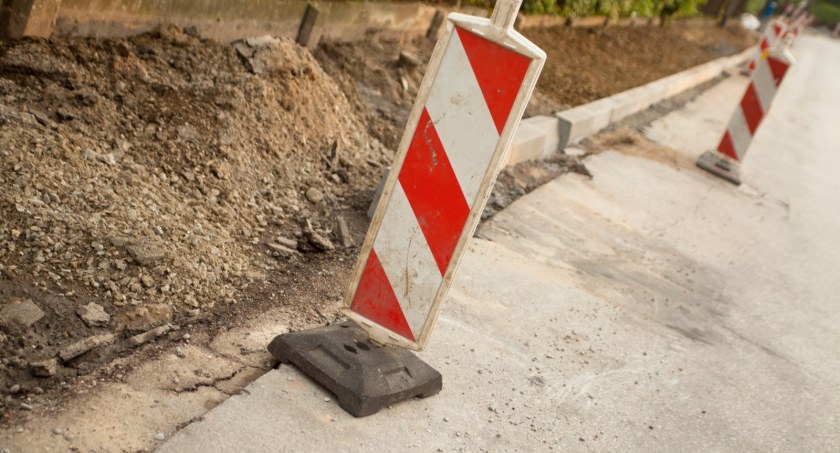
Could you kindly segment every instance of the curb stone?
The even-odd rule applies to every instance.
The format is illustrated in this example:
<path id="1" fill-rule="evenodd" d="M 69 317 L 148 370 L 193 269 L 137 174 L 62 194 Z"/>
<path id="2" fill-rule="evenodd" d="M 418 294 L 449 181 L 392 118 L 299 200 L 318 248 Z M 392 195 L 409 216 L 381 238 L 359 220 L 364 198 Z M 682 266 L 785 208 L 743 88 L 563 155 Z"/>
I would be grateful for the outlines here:
<path id="1" fill-rule="evenodd" d="M 523 119 L 516 133 L 507 158 L 505 166 L 512 166 L 524 161 L 545 159 L 555 152 L 605 129 L 617 121 L 646 109 L 653 105 L 711 80 L 728 70 L 745 62 L 754 53 L 754 46 L 734 55 L 720 58 L 632 89 L 551 115 L 542 115 Z"/>

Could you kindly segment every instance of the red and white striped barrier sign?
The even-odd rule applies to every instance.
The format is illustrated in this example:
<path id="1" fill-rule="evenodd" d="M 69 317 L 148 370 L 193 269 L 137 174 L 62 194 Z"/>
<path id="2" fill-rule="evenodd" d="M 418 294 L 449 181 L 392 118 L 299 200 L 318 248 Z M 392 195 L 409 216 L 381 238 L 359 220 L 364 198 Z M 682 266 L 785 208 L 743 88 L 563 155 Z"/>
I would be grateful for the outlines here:
<path id="1" fill-rule="evenodd" d="M 766 115 L 785 75 L 793 62 L 793 58 L 785 47 L 774 49 L 769 47 L 762 54 L 756 65 L 745 93 L 729 122 L 728 126 L 716 150 L 705 152 L 697 161 L 697 166 L 713 174 L 737 185 L 741 185 L 740 172 L 740 163 L 743 159 L 759 126 Z"/>
<path id="2" fill-rule="evenodd" d="M 787 71 L 794 61 L 792 57 L 787 50 L 766 49 L 752 74 L 751 80 L 743 97 L 732 117 L 717 150 L 721 154 L 737 162 L 742 161 L 757 129 L 766 115 Z"/>
<path id="3" fill-rule="evenodd" d="M 785 34 L 787 31 L 787 27 L 782 20 L 774 19 L 768 23 L 760 39 L 758 47 L 755 55 L 749 62 L 747 67 L 750 73 L 754 71 L 757 63 L 767 49 L 775 49 L 781 44 Z"/>
<path id="4" fill-rule="evenodd" d="M 373 340 L 419 350 L 423 348 L 436 321 L 468 242 L 479 220 L 500 167 L 545 61 L 545 52 L 512 29 L 521 0 L 499 0 L 490 20 L 453 13 L 448 16 L 445 30 L 435 48 L 390 173 L 383 190 L 344 302 L 345 314 L 364 328 Z"/>
<path id="5" fill-rule="evenodd" d="M 803 29 L 807 26 L 811 19 L 808 14 L 801 14 L 798 18 L 794 19 L 787 33 L 787 46 L 791 45 L 798 37 L 801 33 Z"/>

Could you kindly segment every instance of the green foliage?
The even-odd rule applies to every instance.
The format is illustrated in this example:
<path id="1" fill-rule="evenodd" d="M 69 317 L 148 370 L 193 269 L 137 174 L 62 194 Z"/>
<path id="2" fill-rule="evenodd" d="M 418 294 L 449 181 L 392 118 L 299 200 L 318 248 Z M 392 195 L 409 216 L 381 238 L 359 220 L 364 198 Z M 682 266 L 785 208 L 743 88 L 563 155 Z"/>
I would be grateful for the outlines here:
<path id="1" fill-rule="evenodd" d="M 553 14 L 557 14 L 560 12 L 556 0 L 523 0 L 522 10 L 528 14 L 538 15 Z"/>
<path id="2" fill-rule="evenodd" d="M 764 7 L 767 0 L 747 0 L 745 8 L 745 11 L 758 17 Z M 777 5 L 783 3 L 783 0 L 776 0 Z M 778 12 L 778 5 L 777 10 Z"/>
<path id="3" fill-rule="evenodd" d="M 825 24 L 832 25 L 840 23 L 840 6 L 824 1 L 822 1 L 813 6 L 811 11 L 818 21 Z"/>
<path id="4" fill-rule="evenodd" d="M 691 15 L 696 13 L 699 6 L 704 0 L 524 0 L 522 9 L 527 14 L 553 14 L 564 15 L 572 17 L 605 16 L 616 19 L 622 17 L 628 17 L 633 15 L 641 17 L 668 17 L 682 15 Z"/>

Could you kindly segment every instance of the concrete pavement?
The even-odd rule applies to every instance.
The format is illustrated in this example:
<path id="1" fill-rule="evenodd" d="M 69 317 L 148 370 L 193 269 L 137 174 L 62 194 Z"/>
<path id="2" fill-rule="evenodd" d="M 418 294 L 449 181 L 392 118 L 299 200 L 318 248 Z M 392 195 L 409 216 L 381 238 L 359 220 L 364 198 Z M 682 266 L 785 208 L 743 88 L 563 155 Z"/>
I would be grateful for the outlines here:
<path id="1" fill-rule="evenodd" d="M 680 168 L 612 151 L 590 157 L 586 163 L 595 178 L 567 175 L 524 197 L 483 225 L 470 247 L 430 345 L 421 357 L 444 374 L 444 391 L 435 397 L 399 404 L 370 417 L 357 420 L 340 410 L 325 391 L 287 365 L 272 371 L 183 430 L 160 448 L 160 452 L 370 451 L 840 451 L 840 283 L 836 268 L 840 260 L 840 164 L 839 91 L 840 42 L 805 34 L 794 50 L 799 62 L 788 77 L 747 158 L 742 175 L 749 186 L 742 190 L 693 168 Z M 693 157 L 715 144 L 742 91 L 744 80 L 732 78 L 650 126 L 648 135 Z"/>

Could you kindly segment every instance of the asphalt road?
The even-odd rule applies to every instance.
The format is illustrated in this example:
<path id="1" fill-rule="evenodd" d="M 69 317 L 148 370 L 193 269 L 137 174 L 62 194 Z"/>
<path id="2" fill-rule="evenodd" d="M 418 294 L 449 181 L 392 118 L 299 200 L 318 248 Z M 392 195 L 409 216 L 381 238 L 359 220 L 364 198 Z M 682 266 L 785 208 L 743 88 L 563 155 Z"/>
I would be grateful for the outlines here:
<path id="1" fill-rule="evenodd" d="M 840 280 L 837 269 L 840 258 L 840 41 L 806 34 L 793 49 L 797 59 L 742 168 L 746 185 L 740 189 L 693 168 L 681 168 L 613 151 L 591 156 L 586 163 L 594 179 L 568 174 L 524 197 L 482 226 L 467 255 L 429 347 L 420 356 L 443 373 L 445 389 L 435 397 L 398 404 L 371 417 L 356 420 L 342 411 L 325 391 L 287 365 L 269 373 L 180 432 L 160 448 L 160 452 L 365 451 L 840 451 Z M 649 127 L 648 135 L 692 158 L 715 145 L 744 87 L 744 78 L 732 77 Z"/>

